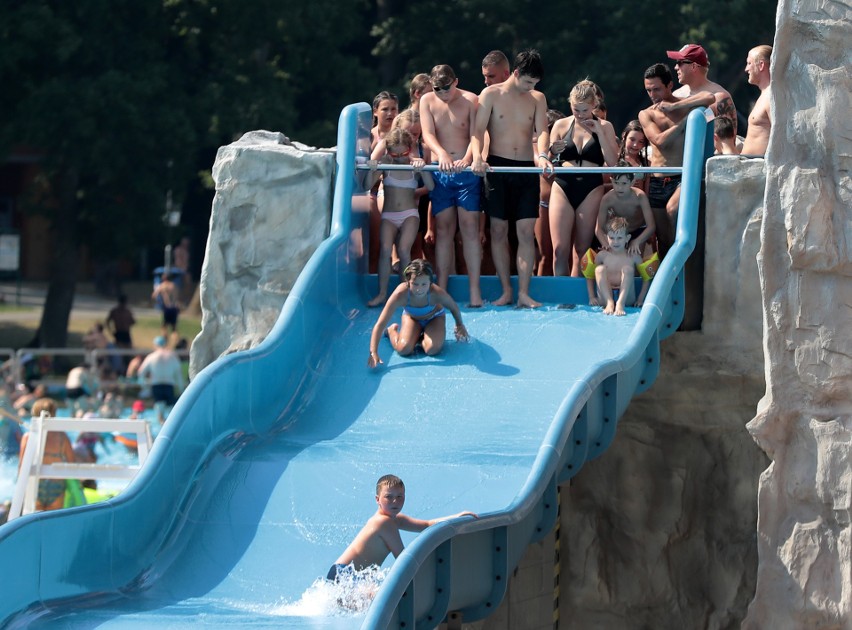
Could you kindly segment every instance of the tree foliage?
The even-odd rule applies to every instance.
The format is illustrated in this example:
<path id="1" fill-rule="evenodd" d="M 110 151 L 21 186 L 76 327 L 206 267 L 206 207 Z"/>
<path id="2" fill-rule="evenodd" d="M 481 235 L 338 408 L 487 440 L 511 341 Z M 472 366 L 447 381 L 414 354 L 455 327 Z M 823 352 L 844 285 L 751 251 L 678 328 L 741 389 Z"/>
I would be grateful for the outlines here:
<path id="1" fill-rule="evenodd" d="M 420 2 L 403 4 L 398 12 L 373 27 L 373 33 L 378 39 L 375 54 L 397 56 L 405 61 L 402 76 L 381 77 L 384 86 L 402 87 L 406 79 L 439 63 L 449 63 L 460 77 L 460 87 L 477 92 L 482 88 L 480 61 L 489 50 L 500 49 L 511 58 L 523 48 L 536 48 L 541 52 L 546 74 L 539 87 L 547 94 L 549 106 L 567 111 L 569 90 L 578 80 L 589 77 L 602 87 L 616 126 L 624 124 L 648 103 L 641 80 L 644 70 L 655 62 L 669 62 L 665 51 L 677 49 L 687 43 L 702 43 L 711 58 L 711 76 L 732 91 L 741 110 L 747 111 L 757 94 L 745 85 L 743 69 L 747 52 L 752 46 L 773 41 L 775 2 L 768 0 L 741 0 L 631 3 L 620 0 L 600 0 L 584 3 L 568 0 L 554 0 L 543 7 L 537 3 L 499 0 L 459 0 L 449 3 Z"/>

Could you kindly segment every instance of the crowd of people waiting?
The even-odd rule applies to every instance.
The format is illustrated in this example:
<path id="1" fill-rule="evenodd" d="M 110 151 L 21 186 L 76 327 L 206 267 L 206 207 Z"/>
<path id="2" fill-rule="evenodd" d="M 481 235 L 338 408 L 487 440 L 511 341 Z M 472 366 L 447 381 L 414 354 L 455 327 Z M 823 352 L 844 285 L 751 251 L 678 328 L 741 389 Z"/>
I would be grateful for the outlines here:
<path id="1" fill-rule="evenodd" d="M 749 83 L 761 89 L 743 137 L 737 135 L 737 113 L 729 91 L 708 78 L 709 58 L 703 46 L 690 44 L 666 53 L 675 66 L 675 74 L 666 63 L 655 63 L 646 69 L 642 81 L 651 103 L 618 132 L 608 119 L 603 90 L 588 78 L 577 83 L 569 93 L 570 114 L 548 109 L 545 95 L 535 88 L 544 75 L 541 57 L 533 49 L 518 54 L 511 69 L 505 54 L 494 50 L 481 61 L 485 88 L 478 94 L 462 89 L 452 68 L 444 63 L 411 79 L 409 108 L 399 112 L 399 97 L 385 90 L 374 97 L 370 163 L 373 170 L 366 187 L 371 188 L 371 270 L 378 271 L 379 287 L 369 306 L 383 306 L 388 298 L 390 276 L 395 271 L 401 278 L 411 259 L 426 258 L 435 269 L 437 286 L 445 290 L 451 273 L 469 275 L 469 308 L 483 305 L 480 274 L 497 274 L 503 289 L 492 305 L 540 306 L 529 293 L 531 275 L 585 275 L 597 291 L 590 291 L 590 303 L 599 302 L 607 313 L 623 314 L 623 308 L 611 307 L 589 261 L 599 251 L 609 249 L 608 223 L 617 216 L 626 219 L 626 251 L 647 261 L 653 254 L 662 259 L 673 244 L 680 190 L 680 176 L 660 173 L 630 175 L 629 186 L 616 185 L 616 177 L 585 172 L 554 174 L 554 167 L 681 167 L 688 112 L 701 106 L 713 110 L 716 154 L 764 155 L 768 144 L 770 128 L 769 91 L 771 46 L 761 45 L 748 51 L 745 69 Z M 536 167 L 541 174 L 493 172 L 496 166 Z M 381 163 L 411 165 L 414 172 L 378 170 Z M 509 278 L 513 272 L 518 275 L 518 295 L 514 298 Z M 437 172 L 422 171 L 424 164 L 437 164 Z"/>

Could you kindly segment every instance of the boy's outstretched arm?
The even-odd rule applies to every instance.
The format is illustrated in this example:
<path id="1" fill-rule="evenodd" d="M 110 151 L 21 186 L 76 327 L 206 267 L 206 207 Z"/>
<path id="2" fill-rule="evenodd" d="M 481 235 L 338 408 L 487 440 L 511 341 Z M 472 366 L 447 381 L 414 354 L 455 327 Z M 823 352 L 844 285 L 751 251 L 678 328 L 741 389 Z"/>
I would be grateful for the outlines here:
<path id="1" fill-rule="evenodd" d="M 479 518 L 478 514 L 470 511 L 463 511 L 455 514 L 437 518 L 432 520 L 428 521 L 429 525 L 433 525 L 440 522 L 462 517 L 466 516 L 470 516 L 476 519 Z"/>
<path id="2" fill-rule="evenodd" d="M 437 523 L 455 518 L 466 516 L 471 516 L 478 519 L 478 515 L 469 511 L 464 511 L 459 513 L 434 519 L 427 520 L 417 519 L 403 514 L 397 515 L 396 520 L 400 530 L 421 532 L 428 527 Z"/>

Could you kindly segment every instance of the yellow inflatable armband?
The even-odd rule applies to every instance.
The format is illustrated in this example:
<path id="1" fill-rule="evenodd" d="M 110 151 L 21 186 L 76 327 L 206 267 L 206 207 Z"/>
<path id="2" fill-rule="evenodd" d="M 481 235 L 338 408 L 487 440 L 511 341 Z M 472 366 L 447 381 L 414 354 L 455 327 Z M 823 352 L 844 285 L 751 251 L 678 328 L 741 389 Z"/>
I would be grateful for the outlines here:
<path id="1" fill-rule="evenodd" d="M 646 281 L 650 281 L 655 275 L 659 267 L 660 262 L 659 257 L 657 252 L 654 252 L 649 258 L 637 266 L 641 278 Z"/>
<path id="2" fill-rule="evenodd" d="M 595 253 L 590 247 L 581 258 L 579 263 L 584 277 L 588 279 L 595 279 Z"/>

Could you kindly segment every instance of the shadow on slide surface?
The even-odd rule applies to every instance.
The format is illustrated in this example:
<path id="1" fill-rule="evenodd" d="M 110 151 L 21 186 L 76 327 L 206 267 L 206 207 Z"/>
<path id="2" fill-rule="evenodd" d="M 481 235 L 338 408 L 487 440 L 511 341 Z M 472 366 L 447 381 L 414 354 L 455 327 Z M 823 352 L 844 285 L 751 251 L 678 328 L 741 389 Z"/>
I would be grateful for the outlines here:
<path id="1" fill-rule="evenodd" d="M 25 516 L 0 528 L 0 561 L 9 575 L 0 604 L 0 625 L 11 628 L 175 628 L 205 626 L 336 628 L 433 627 L 450 611 L 461 611 L 465 622 L 483 618 L 498 607 L 511 573 L 528 544 L 546 535 L 555 523 L 557 487 L 607 448 L 632 394 L 650 387 L 658 371 L 659 341 L 676 329 L 683 312 L 683 284 L 679 271 L 693 247 L 706 129 L 701 112 L 690 114 L 677 244 L 660 268 L 644 306 L 616 319 L 586 305 L 584 280 L 534 277 L 531 293 L 546 304 L 536 311 L 494 307 L 462 309 L 471 342 L 448 342 L 441 356 L 404 358 L 394 355 L 385 339 L 379 349 L 386 364 L 375 370 L 366 369 L 370 331 L 379 311 L 363 307 L 376 279 L 366 274 L 367 199 L 358 187 L 357 155 L 364 155 L 371 116 L 368 105 L 349 105 L 341 115 L 332 231 L 302 272 L 267 340 L 255 349 L 222 358 L 204 370 L 181 397 L 142 471 L 123 494 L 103 504 Z M 407 486 L 406 513 L 425 519 L 470 509 L 482 516 L 439 523 L 417 536 L 403 537 L 408 548 L 393 564 L 372 606 L 364 613 L 317 614 L 296 605 L 375 510 L 373 489 L 379 475 L 398 474 Z M 465 279 L 453 277 L 449 290 L 464 300 Z M 494 279 L 484 278 L 485 298 L 500 292 Z"/>

